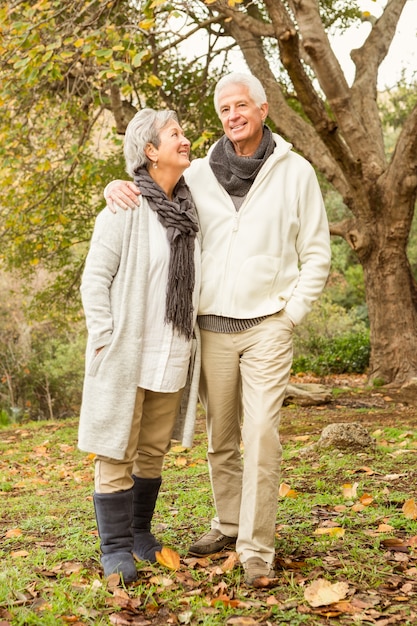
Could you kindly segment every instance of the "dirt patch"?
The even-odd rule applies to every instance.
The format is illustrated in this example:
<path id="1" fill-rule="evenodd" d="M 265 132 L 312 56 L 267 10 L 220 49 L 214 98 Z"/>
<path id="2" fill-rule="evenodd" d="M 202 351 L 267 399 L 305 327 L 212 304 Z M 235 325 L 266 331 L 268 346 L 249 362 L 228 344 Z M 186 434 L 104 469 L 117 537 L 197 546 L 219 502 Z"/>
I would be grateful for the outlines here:
<path id="1" fill-rule="evenodd" d="M 326 386 L 332 393 L 333 398 L 330 403 L 307 407 L 294 404 L 287 404 L 282 408 L 280 433 L 284 442 L 287 437 L 306 434 L 319 435 L 325 426 L 331 423 L 350 422 L 358 422 L 371 432 L 379 427 L 394 427 L 400 425 L 411 430 L 417 430 L 417 398 L 413 399 L 409 394 L 400 389 L 375 388 L 368 386 L 366 375 L 352 375 L 317 377 L 304 375 L 291 378 L 290 382 L 294 384 L 301 383 L 314 383 Z M 196 429 L 197 433 L 205 432 L 205 419 L 204 412 L 200 410 Z"/>
<path id="2" fill-rule="evenodd" d="M 417 404 L 410 396 L 400 389 L 377 389 L 369 386 L 365 376 L 335 376 L 319 378 L 303 376 L 290 379 L 293 384 L 302 383 L 317 383 L 327 386 L 332 392 L 332 401 L 326 404 L 308 407 L 301 407 L 294 404 L 290 404 L 283 407 L 281 421 L 281 434 L 284 441 L 286 437 L 304 434 L 320 434 L 324 427 L 331 423 L 348 422 L 358 422 L 371 432 L 380 427 L 394 427 L 400 425 L 411 430 L 417 429 Z"/>

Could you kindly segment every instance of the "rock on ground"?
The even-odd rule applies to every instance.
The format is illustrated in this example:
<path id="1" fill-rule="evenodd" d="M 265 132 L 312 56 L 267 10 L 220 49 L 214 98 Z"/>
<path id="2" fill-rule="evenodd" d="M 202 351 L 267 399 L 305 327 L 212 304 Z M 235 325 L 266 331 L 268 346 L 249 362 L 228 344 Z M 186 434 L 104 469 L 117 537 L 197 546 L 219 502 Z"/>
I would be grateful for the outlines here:
<path id="1" fill-rule="evenodd" d="M 336 423 L 330 424 L 324 428 L 318 441 L 300 450 L 300 454 L 306 454 L 320 450 L 332 448 L 342 451 L 369 451 L 375 449 L 376 443 L 374 439 L 361 424 L 353 422 L 354 423 Z"/>

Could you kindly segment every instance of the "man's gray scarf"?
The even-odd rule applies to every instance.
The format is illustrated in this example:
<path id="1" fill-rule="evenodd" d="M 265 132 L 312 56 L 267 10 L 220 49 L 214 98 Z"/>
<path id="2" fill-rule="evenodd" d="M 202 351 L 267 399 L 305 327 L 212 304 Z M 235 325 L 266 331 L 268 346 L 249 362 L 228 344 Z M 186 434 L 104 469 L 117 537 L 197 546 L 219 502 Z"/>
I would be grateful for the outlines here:
<path id="1" fill-rule="evenodd" d="M 226 190 L 229 194 L 241 197 L 247 194 L 259 171 L 267 159 L 273 152 L 275 148 L 275 144 L 272 133 L 268 127 L 264 125 L 262 141 L 253 156 L 249 157 L 238 156 L 235 151 L 232 143 L 225 134 L 215 145 L 210 157 L 210 166 L 218 181 Z"/>
<path id="2" fill-rule="evenodd" d="M 135 171 L 134 182 L 140 189 L 143 196 L 147 198 L 152 209 L 157 213 L 159 221 L 166 228 L 168 240 L 170 245 L 170 254 L 168 280 L 166 295 L 166 302 L 165 321 L 172 323 L 175 329 L 189 340 L 193 333 L 193 293 L 195 282 L 194 253 L 194 246 L 196 234 L 199 230 L 195 207 L 188 187 L 182 176 L 174 189 L 172 202 L 152 178 L 146 168 L 142 167 Z"/>

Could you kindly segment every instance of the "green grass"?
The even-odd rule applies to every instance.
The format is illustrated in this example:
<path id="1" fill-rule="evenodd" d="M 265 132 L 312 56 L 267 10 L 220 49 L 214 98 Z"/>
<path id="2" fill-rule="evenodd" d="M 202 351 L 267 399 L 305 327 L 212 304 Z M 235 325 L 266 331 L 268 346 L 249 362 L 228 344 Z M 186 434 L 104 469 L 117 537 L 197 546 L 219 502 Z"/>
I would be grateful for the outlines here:
<path id="1" fill-rule="evenodd" d="M 181 567 L 177 572 L 160 565 L 138 564 L 139 581 L 127 589 L 110 587 L 101 575 L 99 547 L 92 502 L 93 482 L 93 459 L 76 448 L 77 421 L 56 422 L 37 422 L 0 430 L 0 479 L 2 503 L 0 521 L 0 621 L 18 626 L 67 624 L 86 625 L 134 624 L 138 626 L 176 624 L 202 625 L 287 624 L 291 626 L 321 624 L 367 624 L 378 618 L 410 626 L 417 623 L 417 544 L 400 551 L 388 549 L 386 540 L 408 541 L 417 535 L 417 521 L 404 516 L 403 503 L 417 494 L 417 473 L 416 468 L 417 434 L 400 428 L 379 428 L 375 434 L 378 444 L 375 451 L 347 454 L 328 451 L 305 458 L 300 455 L 300 448 L 310 442 L 289 439 L 284 446 L 282 481 L 296 491 L 296 498 L 281 497 L 278 504 L 276 535 L 277 583 L 269 588 L 254 589 L 244 586 L 241 567 L 237 564 L 229 571 L 222 572 L 221 567 L 228 555 L 199 562 L 187 557 L 187 546 L 207 528 L 214 513 L 207 467 L 205 435 L 199 434 L 191 451 L 174 445 L 167 457 L 153 527 L 159 538 L 181 555 Z M 304 598 L 305 588 L 317 579 L 349 583 L 348 605 L 314 608 Z M 357 483 L 356 496 L 348 500 L 342 495 L 345 483 Z M 343 528 L 344 535 L 316 535 L 317 529 Z M 373 500 L 360 510 L 354 508 L 364 494 L 369 494 Z"/>

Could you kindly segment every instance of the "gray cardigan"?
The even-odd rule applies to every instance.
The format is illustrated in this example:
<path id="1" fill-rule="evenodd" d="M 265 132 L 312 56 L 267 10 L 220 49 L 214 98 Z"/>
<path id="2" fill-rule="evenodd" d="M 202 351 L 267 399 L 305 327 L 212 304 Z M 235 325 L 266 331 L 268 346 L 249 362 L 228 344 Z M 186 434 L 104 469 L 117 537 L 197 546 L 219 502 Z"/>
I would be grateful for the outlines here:
<path id="1" fill-rule="evenodd" d="M 141 349 L 146 302 L 149 297 L 147 279 L 149 268 L 149 208 L 146 199 L 142 199 L 141 207 L 133 211 L 119 211 L 114 215 L 106 208 L 97 216 L 81 284 L 81 293 L 88 332 L 86 352 L 86 366 L 79 426 L 78 445 L 80 450 L 122 460 L 128 443 L 141 365 Z M 201 358 L 199 333 L 196 327 L 187 385 L 174 434 L 186 448 L 192 445 L 195 423 Z M 105 346 L 96 356 L 96 348 Z"/>

